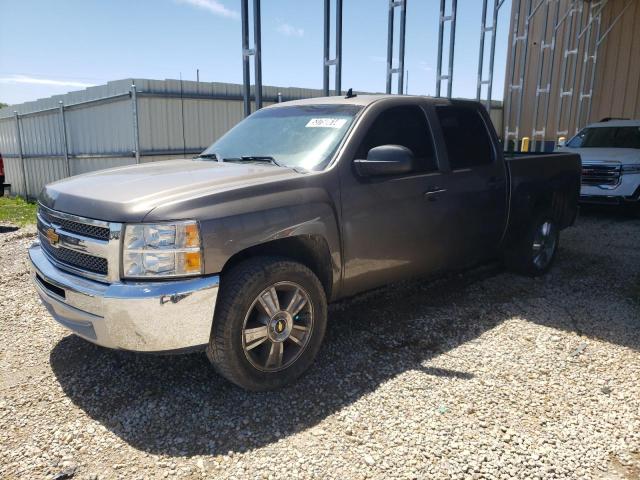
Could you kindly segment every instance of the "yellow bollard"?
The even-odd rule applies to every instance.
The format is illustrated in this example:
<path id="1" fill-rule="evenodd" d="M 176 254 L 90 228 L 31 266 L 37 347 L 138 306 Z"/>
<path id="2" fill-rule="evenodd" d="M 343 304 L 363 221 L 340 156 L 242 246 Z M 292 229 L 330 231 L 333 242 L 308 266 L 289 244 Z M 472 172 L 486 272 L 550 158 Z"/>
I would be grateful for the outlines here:
<path id="1" fill-rule="evenodd" d="M 523 137 L 521 141 L 521 152 L 529 152 L 529 149 L 530 141 L 529 137 Z"/>

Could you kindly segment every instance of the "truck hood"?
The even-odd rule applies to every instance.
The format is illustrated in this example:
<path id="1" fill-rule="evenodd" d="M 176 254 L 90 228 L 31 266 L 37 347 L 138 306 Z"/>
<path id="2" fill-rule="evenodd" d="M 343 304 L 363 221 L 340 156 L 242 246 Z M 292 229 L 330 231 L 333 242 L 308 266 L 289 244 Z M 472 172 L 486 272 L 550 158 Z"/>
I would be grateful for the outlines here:
<path id="1" fill-rule="evenodd" d="M 44 186 L 39 199 L 42 204 L 52 209 L 89 218 L 118 222 L 139 222 L 156 207 L 170 203 L 274 180 L 279 180 L 301 175 L 293 170 L 267 164 L 243 163 L 221 163 L 213 161 L 200 161 L 184 159 L 143 164 L 104 170 L 76 176 Z"/>
<path id="2" fill-rule="evenodd" d="M 583 163 L 640 163 L 640 150 L 631 148 L 573 148 L 563 147 L 560 151 L 571 153 L 579 153 Z"/>

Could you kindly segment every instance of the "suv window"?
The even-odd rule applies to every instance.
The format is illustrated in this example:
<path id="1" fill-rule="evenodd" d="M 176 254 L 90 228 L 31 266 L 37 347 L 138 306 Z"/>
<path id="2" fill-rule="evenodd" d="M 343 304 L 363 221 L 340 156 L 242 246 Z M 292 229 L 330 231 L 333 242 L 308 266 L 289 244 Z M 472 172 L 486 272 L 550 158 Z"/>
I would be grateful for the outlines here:
<path id="1" fill-rule="evenodd" d="M 430 130 L 423 110 L 417 106 L 401 106 L 390 108 L 379 115 L 370 128 L 364 140 L 357 151 L 356 158 L 366 158 L 368 151 L 374 147 L 391 144 L 404 146 L 413 152 L 415 161 L 414 172 L 425 172 L 437 170 L 437 164 L 435 156 L 435 151 Z"/>
<path id="2" fill-rule="evenodd" d="M 628 127 L 589 127 L 582 130 L 572 139 L 568 142 L 567 146 L 573 148 L 633 148 L 640 149 L 640 127 L 636 126 L 630 126 Z"/>
<path id="3" fill-rule="evenodd" d="M 491 138 L 479 111 L 475 107 L 459 106 L 441 106 L 436 108 L 437 115 L 440 122 L 447 151 L 450 167 L 453 170 L 491 164 L 493 160 L 493 150 Z"/>

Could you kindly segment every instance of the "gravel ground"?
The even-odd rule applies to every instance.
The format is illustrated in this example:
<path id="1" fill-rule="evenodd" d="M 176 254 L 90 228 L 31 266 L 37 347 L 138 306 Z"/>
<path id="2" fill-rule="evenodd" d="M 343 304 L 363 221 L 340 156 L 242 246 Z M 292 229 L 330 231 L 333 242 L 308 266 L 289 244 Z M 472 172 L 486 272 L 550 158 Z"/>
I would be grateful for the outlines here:
<path id="1" fill-rule="evenodd" d="M 640 478 L 640 221 L 591 212 L 563 234 L 556 267 L 542 279 L 520 278 L 492 265 L 436 282 L 418 282 L 387 288 L 332 306 L 325 344 L 312 370 L 295 385 L 276 392 L 255 394 L 241 391 L 213 373 L 202 354 L 168 357 L 143 355 L 105 350 L 75 337 L 50 319 L 29 283 L 26 252 L 34 230 L 0 231 L 0 477 L 5 478 L 51 478 L 64 471 L 78 478 L 466 478 Z"/>

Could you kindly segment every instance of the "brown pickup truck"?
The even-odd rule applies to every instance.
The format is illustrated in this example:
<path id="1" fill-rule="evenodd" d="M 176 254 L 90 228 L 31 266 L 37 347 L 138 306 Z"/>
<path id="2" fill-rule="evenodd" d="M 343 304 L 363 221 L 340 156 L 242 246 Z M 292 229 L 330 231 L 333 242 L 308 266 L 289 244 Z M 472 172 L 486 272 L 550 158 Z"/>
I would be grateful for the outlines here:
<path id="1" fill-rule="evenodd" d="M 196 158 L 118 168 L 77 176 L 44 187 L 39 200 L 38 226 L 40 241 L 29 249 L 36 288 L 54 318 L 81 337 L 110 348 L 150 352 L 175 352 L 204 349 L 217 371 L 240 386 L 254 390 L 275 388 L 293 381 L 311 365 L 321 345 L 327 320 L 327 303 L 403 279 L 462 269 L 500 257 L 512 269 L 532 276 L 549 270 L 558 248 L 559 233 L 575 220 L 580 186 L 580 156 L 571 153 L 505 156 L 486 111 L 479 103 L 412 96 L 348 96 L 295 101 L 267 107 L 245 119 Z"/>

